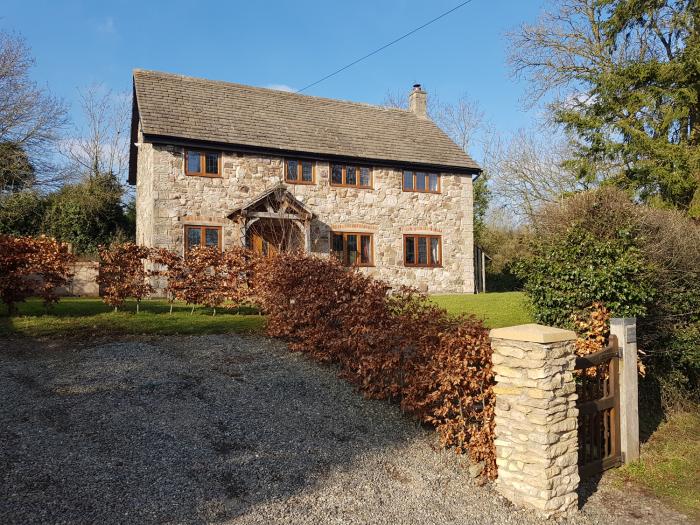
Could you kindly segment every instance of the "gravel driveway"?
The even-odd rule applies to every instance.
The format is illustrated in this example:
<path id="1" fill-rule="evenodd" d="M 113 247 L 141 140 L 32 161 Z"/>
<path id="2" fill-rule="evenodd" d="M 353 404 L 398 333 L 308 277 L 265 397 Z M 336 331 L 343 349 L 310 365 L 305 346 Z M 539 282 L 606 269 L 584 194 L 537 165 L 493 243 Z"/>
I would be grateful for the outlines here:
<path id="1" fill-rule="evenodd" d="M 438 450 L 434 432 L 417 426 L 391 404 L 364 400 L 328 368 L 286 351 L 281 343 L 260 337 L 224 336 L 138 338 L 107 343 L 55 344 L 25 340 L 0 340 L 0 523 L 233 523 L 237 524 L 302 523 L 470 524 L 541 523 L 533 514 L 513 508 L 489 487 L 479 487 L 468 479 L 465 460 L 448 451 Z M 571 523 L 653 523 L 659 506 L 627 508 L 627 498 L 616 508 L 604 491 L 597 491 Z M 684 523 L 683 517 L 664 512 L 664 523 Z M 602 509 L 613 506 L 612 515 Z"/>

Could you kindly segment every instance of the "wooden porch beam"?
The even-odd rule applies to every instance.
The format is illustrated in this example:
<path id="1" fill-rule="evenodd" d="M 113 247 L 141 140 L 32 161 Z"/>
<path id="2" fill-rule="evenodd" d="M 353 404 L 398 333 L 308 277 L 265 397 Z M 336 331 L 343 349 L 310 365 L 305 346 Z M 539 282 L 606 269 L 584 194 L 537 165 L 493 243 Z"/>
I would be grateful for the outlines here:
<path id="1" fill-rule="evenodd" d="M 277 219 L 300 220 L 307 220 L 311 217 L 306 216 L 306 214 L 302 215 L 292 214 L 287 213 L 265 212 L 249 212 L 245 215 L 250 218 L 262 218 Z"/>

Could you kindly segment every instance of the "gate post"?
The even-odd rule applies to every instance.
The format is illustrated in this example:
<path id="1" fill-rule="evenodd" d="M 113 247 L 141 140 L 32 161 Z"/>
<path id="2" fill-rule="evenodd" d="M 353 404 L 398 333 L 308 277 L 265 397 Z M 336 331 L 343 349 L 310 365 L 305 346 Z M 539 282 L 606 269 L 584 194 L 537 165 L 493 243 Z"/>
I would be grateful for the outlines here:
<path id="1" fill-rule="evenodd" d="M 534 324 L 529 324 L 491 330 L 494 371 L 496 375 L 495 441 L 498 470 L 497 491 L 516 504 L 532 508 L 549 517 L 567 514 L 578 508 L 578 427 L 576 402 L 577 396 L 573 373 L 575 364 L 574 343 L 576 336 L 575 332 Z"/>
<path id="2" fill-rule="evenodd" d="M 621 354 L 620 381 L 620 440 L 624 463 L 628 463 L 639 459 L 638 383 L 637 358 L 636 325 L 636 318 L 611 318 L 610 323 L 610 334 L 617 336 L 619 346 Z"/>

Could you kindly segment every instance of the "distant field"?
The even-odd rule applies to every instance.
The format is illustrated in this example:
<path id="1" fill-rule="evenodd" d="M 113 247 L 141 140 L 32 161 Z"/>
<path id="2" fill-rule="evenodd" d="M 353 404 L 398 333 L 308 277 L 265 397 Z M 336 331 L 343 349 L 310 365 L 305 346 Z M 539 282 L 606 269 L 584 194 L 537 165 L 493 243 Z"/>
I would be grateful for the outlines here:
<path id="1" fill-rule="evenodd" d="M 486 327 L 493 328 L 534 322 L 528 309 L 525 297 L 522 292 L 495 292 L 491 293 L 468 295 L 438 295 L 432 296 L 432 301 L 445 308 L 451 313 L 457 314 L 461 313 L 472 314 L 484 320 Z"/>

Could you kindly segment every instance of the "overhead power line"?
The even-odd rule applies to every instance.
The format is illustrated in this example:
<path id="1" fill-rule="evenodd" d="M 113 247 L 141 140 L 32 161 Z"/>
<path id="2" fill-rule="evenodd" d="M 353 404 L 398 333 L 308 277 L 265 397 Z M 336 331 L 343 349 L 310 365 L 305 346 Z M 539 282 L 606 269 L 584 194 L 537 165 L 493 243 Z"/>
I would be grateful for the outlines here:
<path id="1" fill-rule="evenodd" d="M 424 28 L 457 10 L 467 4 L 471 3 L 472 0 L 467 0 L 434 18 L 417 27 L 388 43 L 357 59 L 350 63 L 325 76 L 320 79 L 313 82 L 296 91 L 296 93 L 300 93 L 330 78 L 347 69 L 372 56 L 393 45 Z"/>

